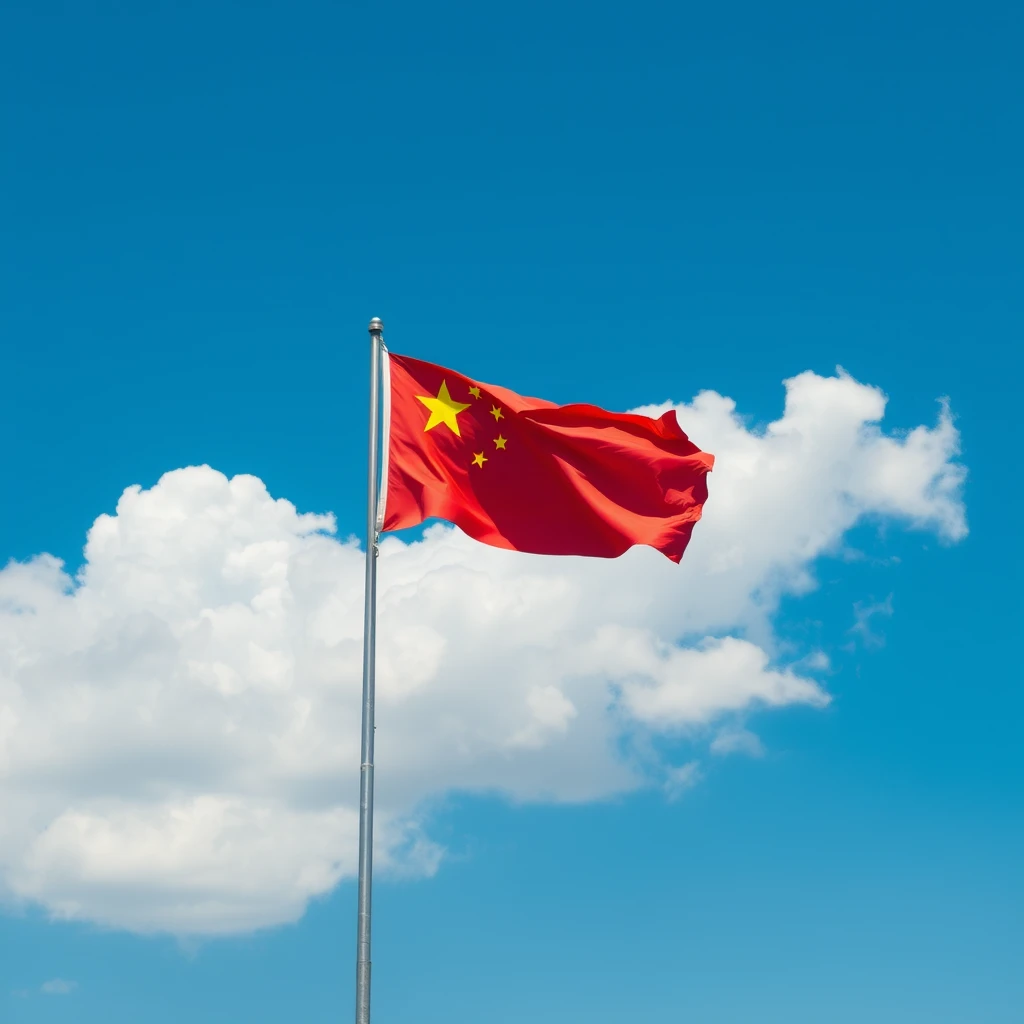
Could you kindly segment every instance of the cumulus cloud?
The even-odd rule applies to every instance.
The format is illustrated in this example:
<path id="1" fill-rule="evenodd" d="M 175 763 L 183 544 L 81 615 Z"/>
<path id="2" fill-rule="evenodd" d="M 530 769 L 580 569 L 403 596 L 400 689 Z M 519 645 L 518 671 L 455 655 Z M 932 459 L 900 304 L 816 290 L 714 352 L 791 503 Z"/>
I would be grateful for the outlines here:
<path id="1" fill-rule="evenodd" d="M 227 477 L 205 466 L 169 472 L 152 488 L 130 487 L 88 533 L 83 568 L 73 577 L 48 554 L 0 572 L 0 892 L 42 905 L 57 918 L 89 920 L 136 931 L 199 935 L 234 933 L 296 920 L 309 901 L 355 871 L 363 557 L 355 541 L 338 541 L 332 517 L 299 512 L 252 476 Z M 935 424 L 892 435 L 880 430 L 885 396 L 843 374 L 827 379 L 807 372 L 787 382 L 784 414 L 761 431 L 744 424 L 730 399 L 707 391 L 677 409 L 685 430 L 717 459 L 708 508 L 681 567 L 644 548 L 613 561 L 528 556 L 484 547 L 441 525 L 415 539 L 384 538 L 379 561 L 377 855 L 383 871 L 429 876 L 444 852 L 430 839 L 428 807 L 439 794 L 470 790 L 522 801 L 587 801 L 657 785 L 672 799 L 700 778 L 699 758 L 675 768 L 662 752 L 670 739 L 753 753 L 753 741 L 729 732 L 740 715 L 793 705 L 822 707 L 829 698 L 814 673 L 829 662 L 822 651 L 785 663 L 771 628 L 779 599 L 813 588 L 815 559 L 840 550 L 845 532 L 865 518 L 887 518 L 954 542 L 966 533 L 957 432 L 944 405 Z"/>

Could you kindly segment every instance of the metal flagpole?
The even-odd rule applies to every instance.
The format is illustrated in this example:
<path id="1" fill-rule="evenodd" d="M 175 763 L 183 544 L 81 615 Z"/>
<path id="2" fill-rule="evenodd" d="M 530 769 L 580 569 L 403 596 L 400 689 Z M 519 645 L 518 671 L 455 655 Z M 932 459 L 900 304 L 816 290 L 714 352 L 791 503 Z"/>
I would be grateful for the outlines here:
<path id="1" fill-rule="evenodd" d="M 378 317 L 369 322 L 371 346 L 367 528 L 366 546 L 362 702 L 357 934 L 356 1024 L 370 1024 L 372 843 L 373 829 L 375 654 L 376 589 L 378 466 L 378 432 L 380 368 L 383 324 Z"/>

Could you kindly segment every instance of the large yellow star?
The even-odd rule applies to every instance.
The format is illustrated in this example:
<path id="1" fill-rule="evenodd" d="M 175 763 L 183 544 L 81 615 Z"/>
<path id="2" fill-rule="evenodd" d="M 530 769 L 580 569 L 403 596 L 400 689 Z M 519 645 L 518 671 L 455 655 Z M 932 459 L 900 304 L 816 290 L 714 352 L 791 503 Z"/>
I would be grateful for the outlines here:
<path id="1" fill-rule="evenodd" d="M 437 397 L 420 396 L 416 398 L 430 410 L 430 416 L 424 428 L 424 432 L 429 431 L 439 424 L 443 423 L 449 427 L 457 436 L 461 436 L 457 418 L 458 413 L 468 408 L 470 404 L 455 402 L 450 395 L 445 381 L 442 381 Z"/>

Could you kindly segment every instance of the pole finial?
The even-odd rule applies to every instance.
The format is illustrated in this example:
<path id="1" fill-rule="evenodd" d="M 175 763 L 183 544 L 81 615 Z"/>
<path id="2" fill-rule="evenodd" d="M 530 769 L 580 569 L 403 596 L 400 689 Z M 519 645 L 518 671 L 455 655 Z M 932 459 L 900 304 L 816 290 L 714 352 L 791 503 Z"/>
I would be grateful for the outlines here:
<path id="1" fill-rule="evenodd" d="M 370 321 L 368 329 L 370 333 L 383 331 L 383 323 L 381 319 L 377 317 L 373 317 Z"/>

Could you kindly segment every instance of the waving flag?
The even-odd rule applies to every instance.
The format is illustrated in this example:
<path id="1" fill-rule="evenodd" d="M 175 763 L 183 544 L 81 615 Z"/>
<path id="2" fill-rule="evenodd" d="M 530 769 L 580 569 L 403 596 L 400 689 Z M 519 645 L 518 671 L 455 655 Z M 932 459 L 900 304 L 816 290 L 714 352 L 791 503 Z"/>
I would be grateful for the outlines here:
<path id="1" fill-rule="evenodd" d="M 678 563 L 707 498 L 706 477 L 715 459 L 690 442 L 671 410 L 657 419 L 639 415 L 612 413 L 588 404 L 559 405 L 521 395 L 424 361 L 385 353 L 385 453 L 381 528 L 386 531 L 414 526 L 432 517 L 448 520 L 479 541 L 498 547 L 533 553 L 616 557 L 635 544 L 651 545 Z"/>

